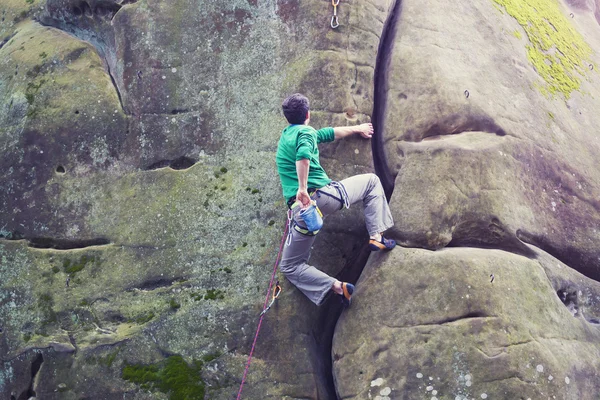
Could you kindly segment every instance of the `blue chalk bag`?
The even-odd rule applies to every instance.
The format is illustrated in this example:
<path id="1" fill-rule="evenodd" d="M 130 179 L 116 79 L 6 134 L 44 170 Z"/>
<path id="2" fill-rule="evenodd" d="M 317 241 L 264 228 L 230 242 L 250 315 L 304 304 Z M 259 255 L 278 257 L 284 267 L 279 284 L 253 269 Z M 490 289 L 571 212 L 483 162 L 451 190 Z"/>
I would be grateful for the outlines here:
<path id="1" fill-rule="evenodd" d="M 323 225 L 322 213 L 321 212 L 314 201 L 308 207 L 300 212 L 300 216 L 306 224 L 308 230 L 313 232 L 317 231 L 321 229 Z"/>

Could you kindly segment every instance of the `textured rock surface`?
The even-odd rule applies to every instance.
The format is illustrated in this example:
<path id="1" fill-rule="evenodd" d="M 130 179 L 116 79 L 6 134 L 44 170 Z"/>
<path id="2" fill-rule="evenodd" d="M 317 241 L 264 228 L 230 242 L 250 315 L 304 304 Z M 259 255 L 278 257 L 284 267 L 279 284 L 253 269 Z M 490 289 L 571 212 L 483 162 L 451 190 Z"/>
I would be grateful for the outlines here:
<path id="1" fill-rule="evenodd" d="M 358 296 L 351 313 L 342 314 L 334 340 L 334 371 L 340 398 L 367 398 L 386 397 L 404 399 L 438 398 L 447 399 L 499 398 L 504 399 L 533 398 L 595 399 L 600 386 L 599 363 L 598 297 L 600 293 L 600 284 L 579 274 L 546 254 L 535 260 L 497 250 L 466 248 L 453 248 L 433 252 L 420 249 L 402 249 L 385 256 L 372 257 L 359 280 Z M 490 273 L 496 278 L 491 282 Z"/>
<path id="2" fill-rule="evenodd" d="M 122 379 L 125 365 L 152 365 L 160 370 L 170 355 L 181 355 L 189 365 L 200 360 L 207 398 L 232 398 L 238 389 L 285 220 L 285 210 L 272 159 L 283 120 L 279 110 L 282 97 L 299 90 L 313 98 L 313 119 L 315 126 L 366 122 L 372 112 L 374 63 L 388 2 L 370 2 L 340 7 L 342 28 L 333 33 L 328 25 L 329 5 L 316 2 L 296 2 L 112 1 L 3 1 L 1 68 L 1 168 L 7 172 L 1 180 L 1 309 L 2 397 L 36 395 L 46 399 L 167 397 L 156 389 L 142 390 L 143 383 Z M 318 311 L 286 283 L 281 302 L 267 316 L 244 394 L 249 398 L 326 398 L 335 396 L 331 376 L 329 350 L 337 303 Z M 315 250 L 315 262 L 333 275 L 354 264 L 364 237 L 357 211 L 334 217 Z M 372 170 L 369 143 L 356 139 L 322 149 L 322 155 L 333 178 Z"/>
<path id="3" fill-rule="evenodd" d="M 438 248 L 448 245 L 485 245 L 513 250 L 517 238 L 535 244 L 587 275 L 600 278 L 598 256 L 600 206 L 598 202 L 600 187 L 595 165 L 600 149 L 595 130 L 590 128 L 598 124 L 596 91 L 600 82 L 594 70 L 562 70 L 565 80 L 568 73 L 581 82 L 581 91 L 547 93 L 557 82 L 546 82 L 527 58 L 535 36 L 529 31 L 524 31 L 515 18 L 495 2 L 452 4 L 463 11 L 452 13 L 447 9 L 406 1 L 403 5 L 388 76 L 386 127 L 386 152 L 398 189 L 391 202 L 398 221 L 397 227 L 410 245 Z M 573 30 L 568 40 L 586 43 L 575 29 L 580 24 L 590 29 L 589 13 L 572 20 L 562 5 L 554 1 L 540 2 L 540 14 L 565 24 L 564 28 Z M 595 45 L 600 38 L 597 26 L 584 39 Z M 571 56 L 569 47 L 557 41 L 557 50 Z M 594 64 L 598 61 L 592 55 L 579 61 L 583 65 Z M 420 187 L 427 187 L 427 201 L 421 197 Z M 470 14 L 487 18 L 466 18 Z M 401 126 L 399 131 L 388 127 Z"/>
<path id="4" fill-rule="evenodd" d="M 592 13 L 571 10 L 556 1 L 506 1 L 437 3 L 406 0 L 396 10 L 396 31 L 388 37 L 389 62 L 379 103 L 386 106 L 377 122 L 385 132 L 384 153 L 376 164 L 393 192 L 390 203 L 395 217 L 397 233 L 405 245 L 440 251 L 412 250 L 395 251 L 388 257 L 371 258 L 359 281 L 356 306 L 339 321 L 333 343 L 334 372 L 339 398 L 400 398 L 407 399 L 536 398 L 593 399 L 600 389 L 598 373 L 598 309 L 600 186 L 597 165 L 600 149 L 596 131 L 599 79 L 595 69 L 600 32 Z"/>
<path id="5" fill-rule="evenodd" d="M 233 398 L 237 393 L 285 221 L 285 212 L 273 160 L 277 139 L 284 122 L 279 110 L 282 98 L 298 90 L 311 97 L 314 126 L 354 124 L 372 119 L 379 133 L 371 155 L 370 143 L 355 138 L 322 147 L 321 158 L 333 179 L 376 169 L 386 184 L 397 223 L 394 234 L 408 248 L 372 257 L 360 279 L 355 303 L 335 328 L 340 309 L 334 298 L 318 310 L 285 281 L 281 298 L 265 319 L 243 398 L 416 398 L 541 397 L 585 399 L 598 391 L 599 261 L 600 182 L 595 164 L 600 148 L 594 128 L 598 123 L 596 52 L 600 44 L 595 2 L 571 2 L 572 9 L 553 0 L 527 1 L 541 10 L 516 12 L 512 1 L 434 3 L 410 0 L 341 1 L 339 30 L 330 30 L 331 4 L 323 1 L 79 0 L 3 0 L 0 8 L 0 212 L 0 394 L 1 398 L 118 399 L 172 398 L 181 388 L 160 384 L 166 375 L 197 376 L 195 398 Z M 311 262 L 344 280 L 357 281 L 368 256 L 359 209 L 333 215 L 316 243 Z M 558 60 L 563 68 L 545 70 Z"/>

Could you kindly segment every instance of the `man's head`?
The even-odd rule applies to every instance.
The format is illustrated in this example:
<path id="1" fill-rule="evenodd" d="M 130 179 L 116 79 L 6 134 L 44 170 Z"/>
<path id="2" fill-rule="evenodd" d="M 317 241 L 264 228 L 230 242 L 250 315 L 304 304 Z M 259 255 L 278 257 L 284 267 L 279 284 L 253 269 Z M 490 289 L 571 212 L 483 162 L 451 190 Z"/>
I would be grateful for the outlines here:
<path id="1" fill-rule="evenodd" d="M 290 124 L 304 124 L 309 117 L 309 102 L 308 98 L 298 92 L 288 97 L 284 100 L 282 104 L 283 112 L 286 118 Z"/>

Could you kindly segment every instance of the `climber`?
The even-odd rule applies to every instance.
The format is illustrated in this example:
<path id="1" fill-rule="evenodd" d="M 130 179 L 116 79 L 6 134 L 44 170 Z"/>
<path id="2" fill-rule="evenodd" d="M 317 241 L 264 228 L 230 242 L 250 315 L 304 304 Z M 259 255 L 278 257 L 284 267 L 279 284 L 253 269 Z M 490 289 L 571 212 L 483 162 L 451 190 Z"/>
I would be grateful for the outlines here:
<path id="1" fill-rule="evenodd" d="M 317 130 L 309 126 L 310 120 L 309 100 L 304 96 L 297 93 L 286 98 L 282 105 L 284 115 L 290 124 L 282 132 L 278 145 L 276 161 L 284 196 L 289 207 L 288 216 L 290 223 L 289 235 L 283 250 L 280 268 L 287 278 L 315 304 L 320 305 L 331 291 L 339 295 L 345 307 L 349 306 L 354 289 L 352 283 L 342 282 L 307 264 L 317 231 L 310 231 L 300 214 L 314 202 L 324 217 L 362 200 L 367 229 L 370 236 L 369 247 L 370 251 L 391 250 L 397 243 L 383 236 L 383 232 L 393 226 L 393 221 L 381 183 L 376 174 L 365 174 L 353 176 L 338 182 L 332 181 L 320 165 L 318 143 L 329 142 L 355 134 L 359 134 L 364 138 L 370 139 L 374 133 L 372 125 L 368 123 L 352 126 L 328 128 Z"/>

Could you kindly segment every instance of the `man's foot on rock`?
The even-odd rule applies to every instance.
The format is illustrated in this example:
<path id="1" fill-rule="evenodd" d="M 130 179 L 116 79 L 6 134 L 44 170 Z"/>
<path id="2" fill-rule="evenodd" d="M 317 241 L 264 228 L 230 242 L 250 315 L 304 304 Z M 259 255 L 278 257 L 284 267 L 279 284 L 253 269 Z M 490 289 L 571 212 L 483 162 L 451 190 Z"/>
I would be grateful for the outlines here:
<path id="1" fill-rule="evenodd" d="M 375 239 L 370 239 L 369 244 L 369 249 L 372 251 L 386 250 L 390 250 L 394 248 L 396 246 L 396 242 L 392 239 L 388 239 L 382 236 L 380 241 L 379 241 Z"/>
<path id="2" fill-rule="evenodd" d="M 342 289 L 343 293 L 339 296 L 341 296 L 342 303 L 345 307 L 349 307 L 351 303 L 351 298 L 355 288 L 351 283 L 342 282 Z"/>

